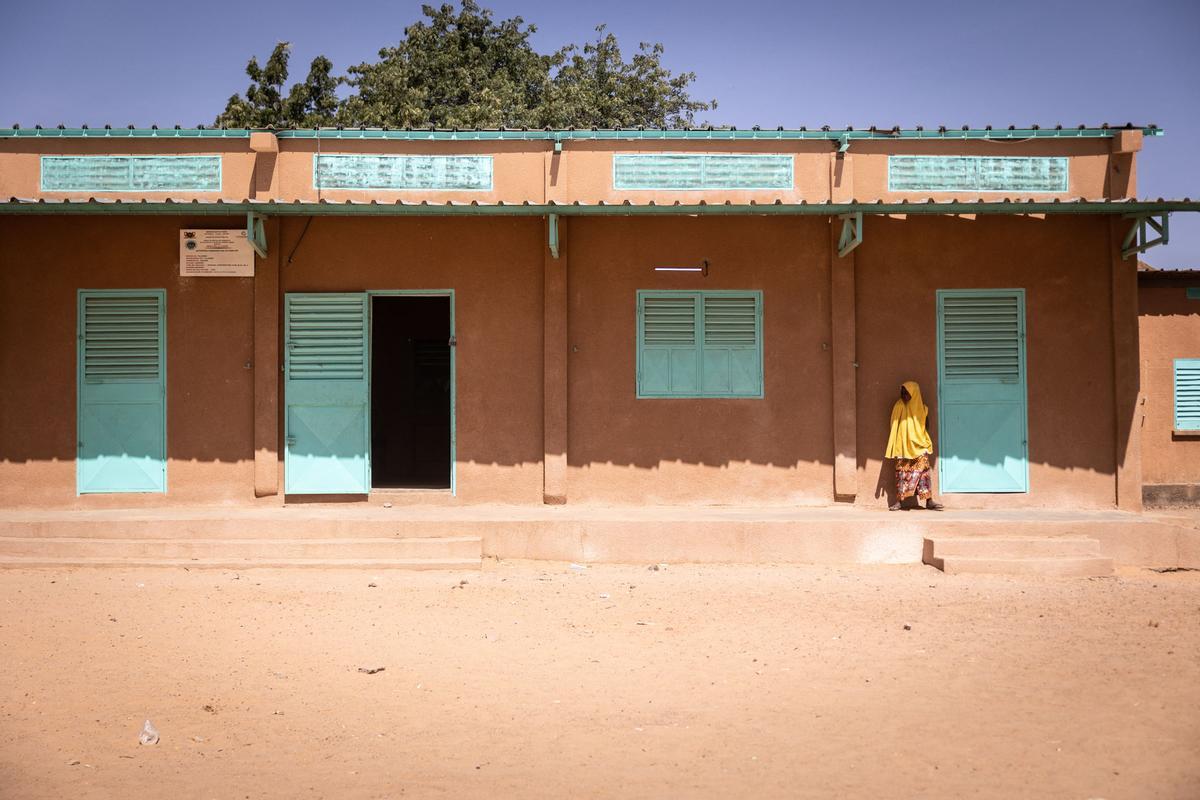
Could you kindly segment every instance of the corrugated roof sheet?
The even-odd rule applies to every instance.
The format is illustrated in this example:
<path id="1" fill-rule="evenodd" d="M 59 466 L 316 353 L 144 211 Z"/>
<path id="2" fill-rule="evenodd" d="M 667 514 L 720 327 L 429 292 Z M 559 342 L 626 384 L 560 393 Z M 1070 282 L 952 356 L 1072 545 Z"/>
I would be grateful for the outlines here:
<path id="1" fill-rule="evenodd" d="M 668 203 L 599 202 L 545 203 L 505 203 L 405 201 L 351 200 L 286 201 L 245 199 L 238 201 L 189 199 L 127 200 L 92 197 L 54 200 L 13 197 L 0 202 L 0 213 L 50 213 L 235 214 L 250 212 L 280 215 L 433 215 L 462 214 L 540 216 L 548 214 L 577 215 L 667 214 L 828 215 L 856 212 L 871 214 L 1118 214 L 1157 212 L 1200 212 L 1200 202 L 1189 199 L 1121 199 L 1117 200 L 1057 199 L 1050 200 L 1020 199 L 987 200 L 972 198 L 965 199 L 886 202 L 880 199 L 867 201 L 786 203 L 781 199 L 743 203 L 724 202 Z"/>

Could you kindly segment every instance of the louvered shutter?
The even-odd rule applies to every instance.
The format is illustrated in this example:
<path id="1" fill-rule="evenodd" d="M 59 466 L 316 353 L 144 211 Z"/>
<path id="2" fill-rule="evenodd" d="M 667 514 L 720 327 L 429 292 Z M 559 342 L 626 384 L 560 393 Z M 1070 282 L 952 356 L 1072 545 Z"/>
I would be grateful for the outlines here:
<path id="1" fill-rule="evenodd" d="M 1011 295 L 977 296 L 944 296 L 942 306 L 944 361 L 944 379 L 948 382 L 996 382 L 1015 383 L 1021 378 L 1021 311 L 1019 298 Z"/>
<path id="2" fill-rule="evenodd" d="M 83 291 L 78 294 L 79 337 L 77 486 L 79 493 L 142 492 L 164 492 L 166 487 L 165 414 L 165 293 L 161 290 L 135 291 Z"/>
<path id="3" fill-rule="evenodd" d="M 1024 290 L 943 290 L 938 292 L 939 406 L 939 468 L 943 492 L 1025 492 L 1028 487 L 1024 305 Z"/>
<path id="4" fill-rule="evenodd" d="M 706 396 L 756 396 L 761 394 L 761 358 L 760 303 L 758 294 L 706 294 L 701 297 L 703 326 L 702 369 L 703 391 Z"/>
<path id="5" fill-rule="evenodd" d="M 1175 359 L 1174 364 L 1174 429 L 1181 431 L 1191 431 L 1200 430 L 1200 359 Z"/>
<path id="6" fill-rule="evenodd" d="M 333 294 L 287 294 L 285 305 L 286 339 L 285 372 L 286 422 L 285 489 L 288 494 L 360 494 L 369 491 L 369 396 L 367 295 L 359 293 Z"/>
<path id="7" fill-rule="evenodd" d="M 694 395 L 700 391 L 699 335 L 699 295 L 695 293 L 645 294 L 639 298 L 639 396 L 665 396 Z"/>

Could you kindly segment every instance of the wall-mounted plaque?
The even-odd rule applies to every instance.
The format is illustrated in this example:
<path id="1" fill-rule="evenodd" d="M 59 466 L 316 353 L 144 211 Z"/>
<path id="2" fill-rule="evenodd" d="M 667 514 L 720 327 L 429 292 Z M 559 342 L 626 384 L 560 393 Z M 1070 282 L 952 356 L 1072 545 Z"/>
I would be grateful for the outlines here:
<path id="1" fill-rule="evenodd" d="M 246 228 L 238 229 L 184 229 L 180 231 L 180 275 L 184 277 L 252 277 L 254 273 L 254 251 L 247 237 Z"/>

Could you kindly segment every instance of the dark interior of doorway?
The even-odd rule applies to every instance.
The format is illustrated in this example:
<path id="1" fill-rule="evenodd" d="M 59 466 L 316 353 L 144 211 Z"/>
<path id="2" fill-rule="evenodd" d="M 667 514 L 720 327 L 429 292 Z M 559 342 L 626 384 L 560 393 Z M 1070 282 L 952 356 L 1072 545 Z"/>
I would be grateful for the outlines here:
<path id="1" fill-rule="evenodd" d="M 450 322 L 450 298 L 445 296 L 377 296 L 372 298 L 371 429 L 372 488 L 449 489 L 451 485 Z"/>

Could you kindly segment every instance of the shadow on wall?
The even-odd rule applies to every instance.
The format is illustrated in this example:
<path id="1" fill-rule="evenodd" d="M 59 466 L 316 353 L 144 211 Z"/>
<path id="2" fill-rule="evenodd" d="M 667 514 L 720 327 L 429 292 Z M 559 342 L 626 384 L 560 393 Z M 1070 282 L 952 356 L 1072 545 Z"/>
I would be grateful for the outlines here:
<path id="1" fill-rule="evenodd" d="M 615 464 L 650 469 L 672 462 L 718 466 L 747 463 L 785 468 L 833 464 L 830 328 L 830 224 L 821 218 L 629 218 L 571 219 L 568 234 L 569 464 Z M 936 290 L 940 288 L 1026 288 L 1029 458 L 1034 465 L 1114 473 L 1110 269 L 1107 220 L 1083 217 L 960 219 L 910 216 L 907 220 L 870 218 L 865 243 L 855 251 L 858 382 L 857 450 L 860 468 L 873 470 L 885 447 L 889 410 L 903 380 L 919 380 L 931 409 L 937 448 Z M 0 461 L 74 460 L 76 450 L 76 293 L 79 288 L 167 288 L 168 459 L 242 463 L 253 459 L 253 280 L 179 278 L 177 231 L 183 227 L 239 227 L 237 218 L 11 217 L 0 219 L 0 255 L 9 267 L 0 271 L 0 377 L 5 388 L 0 409 Z M 278 252 L 296 254 L 282 276 L 283 291 L 358 291 L 374 288 L 454 288 L 457 338 L 457 461 L 476 464 L 533 465 L 542 459 L 543 231 L 541 219 L 318 219 L 301 240 L 304 219 L 283 219 Z M 636 293 L 640 290 L 760 290 L 763 294 L 763 399 L 636 400 Z M 657 275 L 655 264 L 703 261 L 714 265 L 708 277 Z M 887 464 L 876 485 L 886 493 L 892 482 Z"/>

